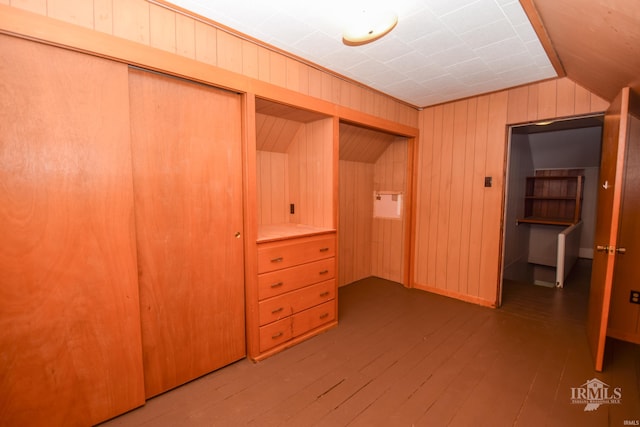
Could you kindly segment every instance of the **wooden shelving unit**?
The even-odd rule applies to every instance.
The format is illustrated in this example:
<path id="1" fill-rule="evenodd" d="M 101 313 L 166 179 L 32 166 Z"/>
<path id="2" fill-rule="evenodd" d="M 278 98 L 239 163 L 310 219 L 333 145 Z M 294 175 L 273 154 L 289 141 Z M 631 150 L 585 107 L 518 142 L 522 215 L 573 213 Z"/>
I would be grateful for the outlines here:
<path id="1" fill-rule="evenodd" d="M 524 217 L 517 219 L 518 223 L 523 223 L 570 226 L 580 221 L 581 215 L 583 193 L 584 175 L 576 176 L 535 176 L 526 178 L 526 185 Z"/>

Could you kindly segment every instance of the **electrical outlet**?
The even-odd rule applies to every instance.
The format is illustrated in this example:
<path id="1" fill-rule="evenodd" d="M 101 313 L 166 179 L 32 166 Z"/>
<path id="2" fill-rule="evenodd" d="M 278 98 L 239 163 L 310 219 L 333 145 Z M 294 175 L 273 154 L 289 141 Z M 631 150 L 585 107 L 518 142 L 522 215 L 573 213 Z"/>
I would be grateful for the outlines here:
<path id="1" fill-rule="evenodd" d="M 640 291 L 631 290 L 630 294 L 630 298 L 629 302 L 635 304 L 640 304 Z"/>

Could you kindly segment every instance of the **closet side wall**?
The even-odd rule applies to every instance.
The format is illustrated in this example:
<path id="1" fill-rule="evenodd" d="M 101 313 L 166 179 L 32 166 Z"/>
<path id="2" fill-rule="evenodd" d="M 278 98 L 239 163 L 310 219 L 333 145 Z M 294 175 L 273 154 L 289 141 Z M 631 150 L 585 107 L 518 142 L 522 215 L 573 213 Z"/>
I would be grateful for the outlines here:
<path id="1" fill-rule="evenodd" d="M 372 275 L 372 240 L 373 218 L 374 164 L 370 163 L 340 160 L 339 165 L 339 244 L 339 287 Z"/>
<path id="2" fill-rule="evenodd" d="M 372 252 L 371 259 L 371 275 L 408 285 L 404 283 L 404 252 L 405 230 L 407 214 L 405 210 L 406 204 L 407 141 L 399 141 L 391 144 L 375 163 L 374 172 L 374 191 L 390 191 L 403 193 L 403 203 L 401 219 L 373 218 L 371 233 L 372 238 L 371 247 Z"/>

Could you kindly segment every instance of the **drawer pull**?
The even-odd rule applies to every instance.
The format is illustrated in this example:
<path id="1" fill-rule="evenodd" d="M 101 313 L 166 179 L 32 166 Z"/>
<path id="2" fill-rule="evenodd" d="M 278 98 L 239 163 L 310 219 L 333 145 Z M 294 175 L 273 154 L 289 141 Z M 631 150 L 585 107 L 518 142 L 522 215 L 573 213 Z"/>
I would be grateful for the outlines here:
<path id="1" fill-rule="evenodd" d="M 330 292 L 329 291 L 325 291 L 321 293 L 320 292 L 320 297 L 325 297 L 330 295 Z"/>
<path id="2" fill-rule="evenodd" d="M 283 336 L 283 332 L 281 331 L 277 333 L 273 335 L 272 334 L 272 339 L 274 339 L 274 340 L 279 338 Z"/>
<path id="3" fill-rule="evenodd" d="M 269 286 L 272 288 L 276 288 L 281 286 L 285 283 L 281 282 L 276 282 L 278 283 L 274 283 Z"/>
<path id="4" fill-rule="evenodd" d="M 328 317 L 329 315 L 329 313 L 324 313 L 319 316 L 320 319 L 324 319 Z"/>
<path id="5" fill-rule="evenodd" d="M 276 263 L 281 262 L 283 261 L 283 257 L 276 257 L 278 258 L 274 258 L 270 260 L 272 263 Z"/>
<path id="6" fill-rule="evenodd" d="M 329 270 L 323 270 L 318 273 L 321 275 L 328 274 L 329 272 Z"/>
<path id="7" fill-rule="evenodd" d="M 325 252 L 329 251 L 329 247 L 322 247 L 324 248 L 320 248 L 319 251 L 321 252 Z"/>
<path id="8" fill-rule="evenodd" d="M 279 307 L 279 308 L 272 310 L 272 312 L 270 313 L 275 314 L 283 311 L 284 309 L 283 307 Z"/>

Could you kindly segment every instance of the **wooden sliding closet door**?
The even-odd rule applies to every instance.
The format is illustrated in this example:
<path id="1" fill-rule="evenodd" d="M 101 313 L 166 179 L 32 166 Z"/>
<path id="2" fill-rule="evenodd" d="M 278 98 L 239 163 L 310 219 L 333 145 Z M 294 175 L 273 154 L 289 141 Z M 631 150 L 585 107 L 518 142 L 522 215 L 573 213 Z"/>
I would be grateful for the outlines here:
<path id="1" fill-rule="evenodd" d="M 133 212 L 133 196 L 129 125 L 128 70 L 125 65 L 21 39 L 0 35 L 0 240 L 0 424 L 10 426 L 46 425 L 50 426 L 93 425 L 143 404 L 144 396 Z"/>
<path id="2" fill-rule="evenodd" d="M 156 395 L 241 358 L 245 355 L 244 291 L 242 221 L 241 104 L 240 95 L 175 78 L 135 69 L 130 69 L 130 94 L 135 200 L 135 216 L 138 250 L 145 384 L 146 397 Z"/>

